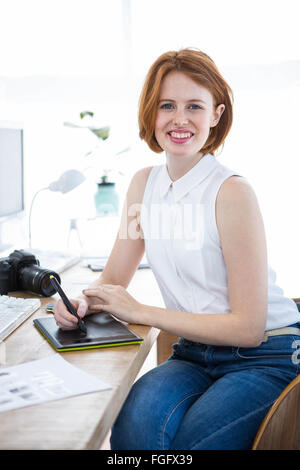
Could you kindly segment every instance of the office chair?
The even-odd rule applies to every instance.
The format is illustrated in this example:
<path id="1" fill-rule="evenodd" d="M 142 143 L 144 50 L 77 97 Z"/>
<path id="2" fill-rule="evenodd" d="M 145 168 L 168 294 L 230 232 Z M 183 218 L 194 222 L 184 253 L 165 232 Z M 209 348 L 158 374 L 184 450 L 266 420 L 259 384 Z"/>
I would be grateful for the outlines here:
<path id="1" fill-rule="evenodd" d="M 252 450 L 300 450 L 300 375 L 298 375 L 283 391 L 269 410 L 259 428 L 252 446 Z M 178 341 L 178 337 L 165 332 L 161 331 L 157 340 L 157 362 L 159 364 L 167 360 L 171 353 L 172 349 L 172 345 Z M 292 299 L 296 302 L 299 312 L 300 310 L 300 297 Z"/>

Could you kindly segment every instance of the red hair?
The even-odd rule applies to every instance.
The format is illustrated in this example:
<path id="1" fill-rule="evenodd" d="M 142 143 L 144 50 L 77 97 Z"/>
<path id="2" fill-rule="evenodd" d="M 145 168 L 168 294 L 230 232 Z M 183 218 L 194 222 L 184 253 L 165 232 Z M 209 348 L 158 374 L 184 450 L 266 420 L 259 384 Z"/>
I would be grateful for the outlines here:
<path id="1" fill-rule="evenodd" d="M 209 90 L 213 97 L 216 108 L 220 104 L 224 104 L 225 108 L 217 125 L 211 128 L 208 138 L 201 150 L 202 153 L 209 153 L 214 154 L 215 150 L 224 143 L 225 139 L 229 132 L 232 125 L 233 113 L 232 107 L 233 99 L 233 94 L 231 89 L 222 76 L 211 58 L 201 51 L 194 49 L 184 49 L 177 51 L 172 51 L 162 54 L 152 65 L 148 73 L 140 96 L 138 120 L 140 138 L 146 141 L 151 150 L 160 154 L 163 150 L 158 143 L 155 137 L 155 124 L 162 81 L 167 74 L 173 71 L 179 71 L 184 73 L 194 81 Z"/>

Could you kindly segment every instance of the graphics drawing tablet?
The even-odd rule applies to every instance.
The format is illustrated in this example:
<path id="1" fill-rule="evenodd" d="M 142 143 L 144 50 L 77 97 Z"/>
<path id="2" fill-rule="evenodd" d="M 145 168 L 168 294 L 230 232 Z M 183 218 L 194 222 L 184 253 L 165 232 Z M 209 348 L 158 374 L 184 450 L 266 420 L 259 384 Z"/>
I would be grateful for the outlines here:
<path id="1" fill-rule="evenodd" d="M 83 319 L 87 329 L 87 334 L 82 333 L 79 328 L 72 330 L 63 330 L 58 327 L 55 321 L 54 317 L 45 317 L 33 320 L 35 327 L 41 332 L 54 348 L 58 352 L 74 350 L 87 349 L 135 344 L 141 343 L 143 339 L 130 330 L 127 326 L 118 321 L 107 312 L 102 312 L 89 315 Z"/>

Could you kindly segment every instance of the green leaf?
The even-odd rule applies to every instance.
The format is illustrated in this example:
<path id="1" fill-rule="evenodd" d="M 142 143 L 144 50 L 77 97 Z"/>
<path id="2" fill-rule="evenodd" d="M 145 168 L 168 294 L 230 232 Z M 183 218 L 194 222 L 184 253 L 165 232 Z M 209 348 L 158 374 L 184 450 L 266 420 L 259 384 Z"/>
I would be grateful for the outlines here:
<path id="1" fill-rule="evenodd" d="M 106 140 L 109 136 L 110 129 L 109 127 L 97 128 L 99 129 L 90 127 L 89 128 L 97 137 L 103 139 L 101 140 Z"/>
<path id="2" fill-rule="evenodd" d="M 82 119 L 86 116 L 88 116 L 93 117 L 94 115 L 94 113 L 90 111 L 84 111 L 80 113 L 80 118 Z"/>

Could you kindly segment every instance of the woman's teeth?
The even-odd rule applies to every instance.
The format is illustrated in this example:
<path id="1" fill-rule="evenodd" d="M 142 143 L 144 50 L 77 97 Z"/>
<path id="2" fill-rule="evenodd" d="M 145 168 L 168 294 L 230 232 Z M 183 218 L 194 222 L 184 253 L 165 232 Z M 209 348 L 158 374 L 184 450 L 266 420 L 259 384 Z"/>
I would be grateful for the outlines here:
<path id="1" fill-rule="evenodd" d="M 188 138 L 192 136 L 192 134 L 188 132 L 186 133 L 182 133 L 170 132 L 170 135 L 175 138 L 179 139 L 182 138 L 182 139 L 184 138 Z"/>

